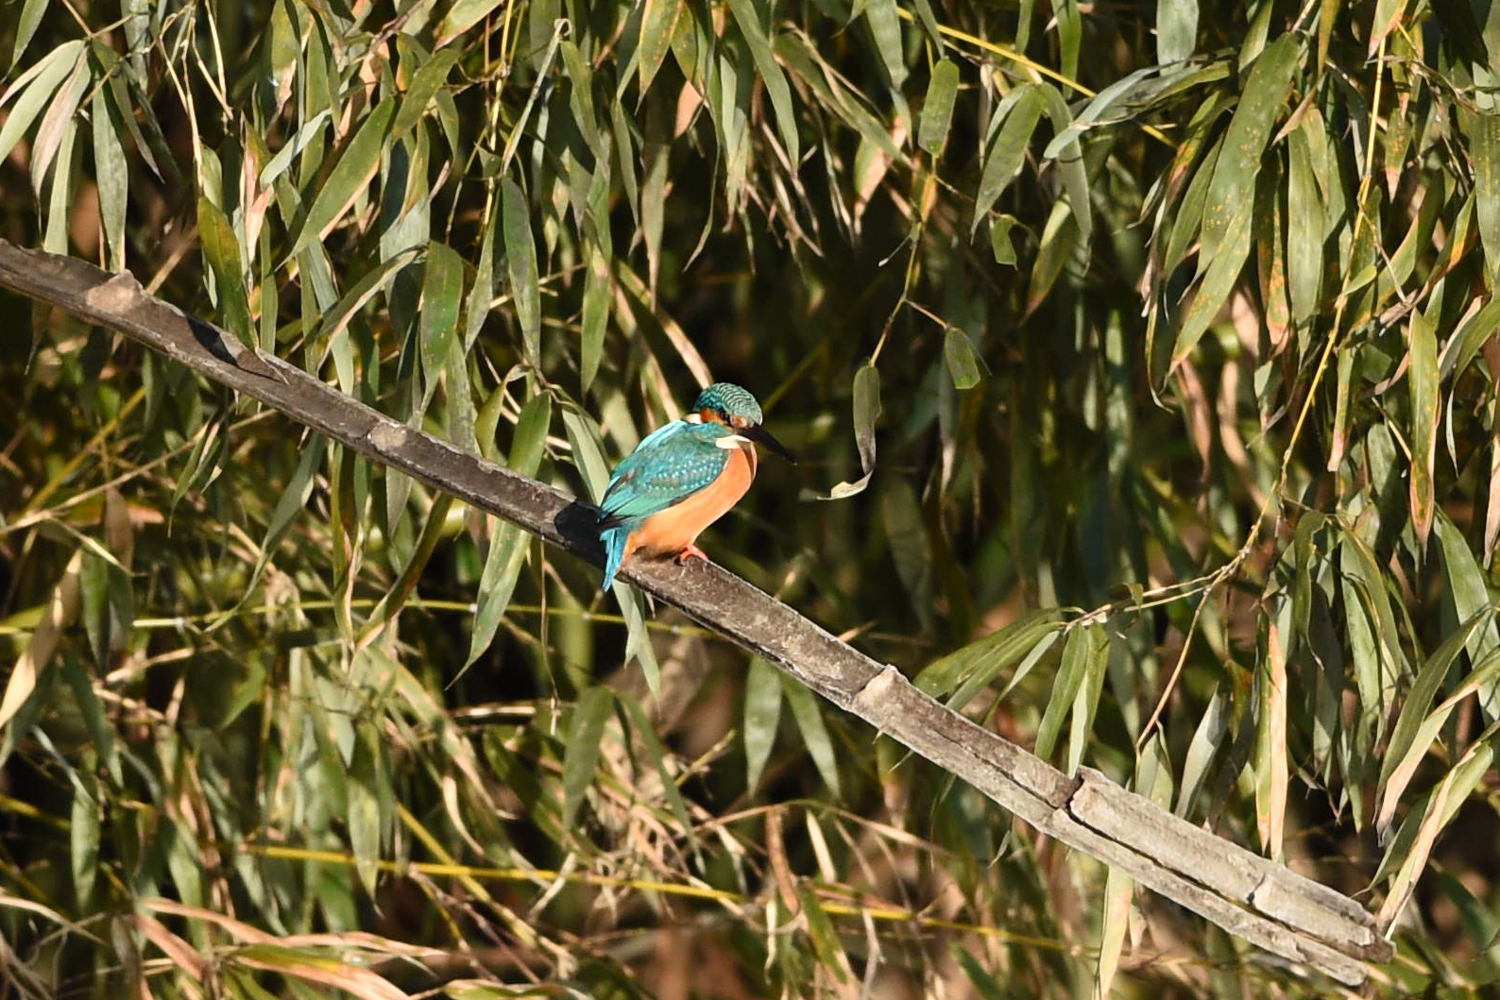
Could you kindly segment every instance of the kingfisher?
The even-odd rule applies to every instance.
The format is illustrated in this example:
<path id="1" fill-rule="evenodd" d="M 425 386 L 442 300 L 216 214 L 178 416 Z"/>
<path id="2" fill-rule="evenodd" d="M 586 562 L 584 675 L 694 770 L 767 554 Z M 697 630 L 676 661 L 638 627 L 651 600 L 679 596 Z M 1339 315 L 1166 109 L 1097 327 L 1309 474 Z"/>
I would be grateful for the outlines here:
<path id="1" fill-rule="evenodd" d="M 689 414 L 652 431 L 615 469 L 600 505 L 599 532 L 607 557 L 602 587 L 610 587 L 622 562 L 638 550 L 652 556 L 674 555 L 679 565 L 691 557 L 709 559 L 695 543 L 698 534 L 730 510 L 747 491 L 757 471 L 757 441 L 794 465 L 796 460 L 763 426 L 763 411 L 755 398 L 746 388 L 719 381 L 702 390 Z"/>

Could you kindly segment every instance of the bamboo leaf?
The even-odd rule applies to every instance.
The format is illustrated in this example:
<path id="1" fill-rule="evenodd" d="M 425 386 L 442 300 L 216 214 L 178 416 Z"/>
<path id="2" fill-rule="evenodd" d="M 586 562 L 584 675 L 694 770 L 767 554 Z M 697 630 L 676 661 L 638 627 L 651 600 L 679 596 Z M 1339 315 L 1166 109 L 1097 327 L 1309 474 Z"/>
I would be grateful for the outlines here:
<path id="1" fill-rule="evenodd" d="M 837 763 L 837 759 L 815 695 L 797 679 L 778 673 L 786 700 L 809 753 L 819 773 L 836 799 L 842 795 Z"/>
<path id="2" fill-rule="evenodd" d="M 462 34 L 479 21 L 487 16 L 500 4 L 501 0 L 456 0 L 449 9 L 437 31 L 438 46 L 442 46 Z"/>
<path id="3" fill-rule="evenodd" d="M 564 795 L 561 816 L 561 825 L 566 831 L 576 828 L 578 812 L 597 769 L 605 723 L 614 705 L 614 695 L 606 688 L 592 685 L 583 692 L 574 706 L 566 740 L 566 749 L 563 765 L 563 787 Z"/>
<path id="4" fill-rule="evenodd" d="M 1157 0 L 1156 13 L 1157 57 L 1159 63 L 1164 64 L 1186 59 L 1192 55 L 1195 48 L 1199 16 L 1198 0 Z"/>
<path id="5" fill-rule="evenodd" d="M 640 92 L 644 94 L 649 88 L 666 56 L 682 10 L 683 0 L 644 0 L 637 49 L 637 68 Z"/>
<path id="6" fill-rule="evenodd" d="M 366 117 L 312 201 L 306 217 L 286 257 L 294 257 L 309 243 L 322 240 L 344 215 L 357 197 L 362 193 L 376 174 L 391 122 L 398 102 L 393 98 L 386 98 Z"/>
<path id="7" fill-rule="evenodd" d="M 1082 627 L 1068 631 L 1060 666 L 1037 733 L 1034 753 L 1043 759 L 1051 757 L 1064 721 L 1071 710 L 1089 672 L 1094 655 L 1096 626 Z"/>
<path id="8" fill-rule="evenodd" d="M 462 258 L 451 248 L 437 240 L 428 244 L 426 262 L 424 267 L 418 340 L 425 385 L 422 395 L 424 409 L 434 393 L 441 373 L 446 369 L 448 357 L 457 338 L 457 326 L 463 289 L 464 265 Z M 458 392 L 459 386 L 450 386 L 450 392 Z"/>
<path id="9" fill-rule="evenodd" d="M 589 249 L 589 264 L 585 280 L 582 320 L 581 391 L 586 393 L 593 382 L 601 363 L 610 305 L 614 295 L 610 264 L 603 250 L 596 246 Z"/>
<path id="10" fill-rule="evenodd" d="M 84 44 L 80 39 L 61 44 L 41 60 L 21 74 L 0 97 L 0 106 L 11 102 L 12 97 L 16 98 L 0 131 L 0 160 L 7 159 L 17 143 L 26 134 L 37 117 L 56 94 L 60 86 L 82 63 Z"/>
<path id="11" fill-rule="evenodd" d="M 853 426 L 863 474 L 858 480 L 841 482 L 835 485 L 828 495 L 817 497 L 824 500 L 839 500 L 858 494 L 868 486 L 876 464 L 876 449 L 875 426 L 881 414 L 879 370 L 872 364 L 867 363 L 857 371 L 853 383 Z"/>
<path id="12" fill-rule="evenodd" d="M 728 0 L 728 5 L 746 41 L 776 114 L 776 121 L 790 162 L 795 163 L 801 159 L 800 142 L 788 84 L 772 52 L 771 45 L 760 23 L 760 15 L 753 0 Z"/>
<path id="13" fill-rule="evenodd" d="M 448 77 L 460 54 L 454 49 L 444 49 L 420 61 L 401 100 L 400 106 L 394 117 L 386 143 L 387 147 L 392 145 L 418 124 L 447 83 Z"/>
<path id="14" fill-rule="evenodd" d="M 16 66 L 35 33 L 49 5 L 49 0 L 26 0 L 16 23 L 15 33 L 10 62 L 12 72 Z"/>
<path id="15" fill-rule="evenodd" d="M 778 671 L 760 657 L 752 657 L 747 668 L 743 728 L 747 774 L 746 788 L 755 791 L 773 746 L 779 724 L 782 702 L 782 686 Z"/>
<path id="16" fill-rule="evenodd" d="M 909 75 L 904 61 L 902 31 L 895 0 L 866 0 L 864 7 L 865 18 L 870 28 L 883 64 L 893 87 L 899 89 Z"/>
<path id="17" fill-rule="evenodd" d="M 13 719 L 36 688 L 42 673 L 51 663 L 63 631 L 76 620 L 81 608 L 81 577 L 85 550 L 80 547 L 71 556 L 58 583 L 54 586 L 29 641 L 11 669 L 0 705 L 0 726 L 4 726 Z M 12 733 L 6 732 L 7 744 L 13 743 Z"/>
<path id="18" fill-rule="evenodd" d="M 995 112 L 1001 123 L 984 156 L 984 164 L 976 196 L 971 232 L 976 232 L 980 224 L 1021 165 L 1033 132 L 1044 108 L 1044 100 L 1040 85 L 1027 83 L 1012 92 Z"/>
<path id="19" fill-rule="evenodd" d="M 503 199 L 503 233 L 509 279 L 518 321 L 522 329 L 527 356 L 535 365 L 540 363 L 540 342 L 541 310 L 537 262 L 527 203 L 521 189 L 507 177 L 502 183 Z"/>
<path id="20" fill-rule="evenodd" d="M 491 518 L 493 534 L 478 585 L 476 609 L 465 668 L 473 664 L 492 643 L 500 622 L 511 601 L 530 543 L 530 537 L 517 526 Z M 520 475 L 533 476 L 539 466 L 551 420 L 551 396 L 539 392 L 527 401 L 518 417 L 508 466 Z"/>
<path id="21" fill-rule="evenodd" d="M 1288 33 L 1268 44 L 1254 63 L 1223 141 L 1222 147 L 1206 197 L 1200 261 L 1212 261 L 1209 267 L 1218 266 L 1222 246 L 1237 254 L 1240 240 L 1248 238 L 1248 223 L 1243 218 L 1251 201 L 1257 175 L 1278 114 L 1287 101 L 1302 54 L 1300 38 Z"/>
<path id="22" fill-rule="evenodd" d="M 1419 309 L 1410 314 L 1408 330 L 1410 404 L 1413 423 L 1411 434 L 1411 473 L 1409 494 L 1413 525 L 1420 548 L 1425 548 L 1434 516 L 1435 500 L 1433 479 L 1440 405 L 1436 339 L 1431 326 Z"/>
<path id="23" fill-rule="evenodd" d="M 807 921 L 807 931 L 821 968 L 832 975 L 839 983 L 848 983 L 851 978 L 847 967 L 848 961 L 843 952 L 838 934 L 829 916 L 816 895 L 807 884 L 802 883 L 797 886 L 797 897 L 801 904 L 801 910 Z"/>
<path id="24" fill-rule="evenodd" d="M 981 378 L 979 360 L 974 350 L 972 342 L 964 331 L 956 327 L 950 327 L 945 334 L 945 358 L 954 387 L 959 390 L 968 390 L 978 384 Z"/>
<path id="25" fill-rule="evenodd" d="M 244 280 L 244 260 L 237 235 L 224 213 L 205 196 L 198 199 L 198 222 L 202 252 L 215 277 L 219 300 L 220 318 L 224 326 L 248 346 L 254 344 L 247 292 Z"/>
<path id="26" fill-rule="evenodd" d="M 1480 623 L 1469 635 L 1466 646 L 1470 663 L 1474 667 L 1500 649 L 1500 629 L 1495 616 L 1495 601 L 1491 595 L 1485 574 L 1463 534 L 1445 513 L 1438 511 L 1435 525 L 1446 581 L 1444 598 L 1452 604 L 1455 622 L 1468 622 L 1478 615 Z M 1480 693 L 1481 703 L 1492 718 L 1500 715 L 1500 690 L 1487 685 Z"/>
<path id="27" fill-rule="evenodd" d="M 1488 272 L 1492 283 L 1500 276 L 1500 115 L 1470 111 L 1461 106 L 1458 110 L 1458 120 L 1469 140 L 1469 151 L 1474 173 L 1475 209 Z M 7 148 L 0 133 L 0 154 Z"/>
<path id="28" fill-rule="evenodd" d="M 124 130 L 110 102 L 108 88 L 98 87 L 91 100 L 91 128 L 106 264 L 114 270 L 125 270 L 126 216 L 129 199 L 129 169 L 126 161 L 122 134 Z"/>
<path id="29" fill-rule="evenodd" d="M 935 158 L 940 156 L 946 144 L 951 124 L 960 76 L 959 68 L 954 61 L 944 58 L 934 64 L 919 123 L 918 144 Z"/>
<path id="30" fill-rule="evenodd" d="M 1110 645 L 1108 634 L 1102 625 L 1091 625 L 1086 629 L 1088 636 L 1084 673 L 1072 705 L 1067 768 L 1067 773 L 1076 774 L 1090 738 L 1109 661 Z"/>
<path id="31" fill-rule="evenodd" d="M 961 687 L 965 691 L 972 688 L 975 693 L 1041 643 L 1051 644 L 1062 630 L 1060 609 L 1039 609 L 972 643 L 929 664 L 914 679 L 915 687 L 936 698 L 942 698 Z M 949 701 L 950 707 L 959 708 L 969 700 L 959 695 Z"/>

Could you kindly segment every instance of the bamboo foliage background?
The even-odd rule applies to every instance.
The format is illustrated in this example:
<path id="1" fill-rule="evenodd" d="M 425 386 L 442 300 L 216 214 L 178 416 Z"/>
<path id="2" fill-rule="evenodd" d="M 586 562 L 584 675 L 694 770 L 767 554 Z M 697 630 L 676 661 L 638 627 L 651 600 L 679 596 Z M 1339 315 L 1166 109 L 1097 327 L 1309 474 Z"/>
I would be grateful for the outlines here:
<path id="1" fill-rule="evenodd" d="M 713 557 L 1062 766 L 1095 765 L 1188 817 L 1368 901 L 1395 929 L 1399 957 L 1376 980 L 1391 996 L 1496 978 L 1495 745 L 1500 655 L 1490 573 L 1500 528 L 1495 275 L 1500 254 L 1500 15 L 1471 0 L 1217 4 L 717 2 L 89 3 L 24 0 L 0 19 L 0 236 L 95 259 L 392 415 L 584 495 L 597 495 L 611 464 L 712 377 L 745 383 L 803 464 L 767 463 L 744 509 L 706 536 Z M 101 333 L 14 299 L 0 374 L 0 636 L 12 667 L 0 708 L 0 982 L 14 996 L 456 996 L 1069 995 L 1323 992 L 1000 818 L 981 799 L 696 628 L 598 590 L 596 571 L 287 425 Z"/>

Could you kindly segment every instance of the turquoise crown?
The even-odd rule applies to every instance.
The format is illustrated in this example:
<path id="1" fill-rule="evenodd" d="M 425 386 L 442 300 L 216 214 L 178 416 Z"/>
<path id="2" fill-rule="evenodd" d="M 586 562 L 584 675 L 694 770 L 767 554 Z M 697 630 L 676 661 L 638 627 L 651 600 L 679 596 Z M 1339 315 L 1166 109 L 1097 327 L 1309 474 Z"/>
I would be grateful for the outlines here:
<path id="1" fill-rule="evenodd" d="M 739 417 L 755 425 L 763 424 L 763 414 L 760 404 L 750 392 L 735 384 L 724 382 L 716 382 L 703 389 L 692 408 L 695 413 L 707 409 L 717 412 L 726 418 Z"/>

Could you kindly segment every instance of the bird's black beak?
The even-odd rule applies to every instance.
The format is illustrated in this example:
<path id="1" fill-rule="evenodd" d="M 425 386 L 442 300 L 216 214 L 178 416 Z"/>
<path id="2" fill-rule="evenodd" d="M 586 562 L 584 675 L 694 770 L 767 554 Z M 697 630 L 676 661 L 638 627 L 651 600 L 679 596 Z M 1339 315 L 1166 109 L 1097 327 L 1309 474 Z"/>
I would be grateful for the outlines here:
<path id="1" fill-rule="evenodd" d="M 756 442 L 763 445 L 792 465 L 797 464 L 795 457 L 772 435 L 760 425 L 748 425 L 737 432 Z"/>

